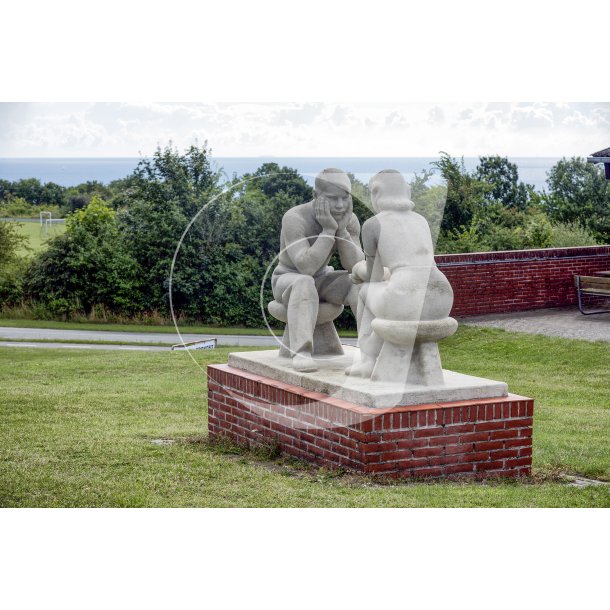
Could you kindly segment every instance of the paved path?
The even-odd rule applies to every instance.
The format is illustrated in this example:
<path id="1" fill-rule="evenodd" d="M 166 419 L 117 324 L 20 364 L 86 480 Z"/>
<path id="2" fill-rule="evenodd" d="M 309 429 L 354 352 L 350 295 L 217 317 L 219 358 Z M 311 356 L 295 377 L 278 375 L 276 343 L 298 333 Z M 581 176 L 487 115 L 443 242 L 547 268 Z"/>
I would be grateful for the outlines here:
<path id="1" fill-rule="evenodd" d="M 461 324 L 486 327 L 502 328 L 506 330 L 593 341 L 599 340 L 610 342 L 610 313 L 583 317 L 575 307 L 570 307 L 474 316 L 460 319 Z M 0 327 L 0 339 L 16 339 L 34 341 L 44 339 L 60 343 L 67 340 L 96 341 L 112 341 L 132 343 L 164 343 L 170 345 L 180 342 L 179 335 L 172 333 L 95 331 Z M 218 339 L 218 345 L 251 346 L 276 346 L 276 342 L 272 336 L 234 335 L 211 335 Z M 85 349 L 142 349 L 146 346 L 139 346 L 85 345 Z M 35 347 L 68 347 L 77 348 L 80 344 L 37 343 Z M 186 333 L 181 336 L 185 342 L 197 340 L 206 336 L 201 334 Z M 342 342 L 351 345 L 356 345 L 356 338 L 341 338 Z M 2 346 L 31 346 L 31 344 L 4 342 Z M 161 351 L 167 348 L 147 346 L 148 351 Z"/>
<path id="2" fill-rule="evenodd" d="M 31 328 L 0 327 L 0 339 L 13 339 L 28 340 L 33 342 L 41 339 L 60 342 L 68 340 L 91 341 L 113 341 L 131 343 L 165 343 L 169 345 L 180 343 L 179 335 L 172 333 L 96 331 L 84 330 L 45 329 Z M 263 336 L 243 335 L 207 335 L 188 333 L 182 335 L 182 340 L 186 342 L 198 340 L 209 336 L 217 338 L 219 345 L 244 346 L 277 346 L 276 340 L 270 335 Z M 356 338 L 341 338 L 342 342 L 352 345 L 356 344 Z M 105 347 L 112 349 L 113 346 L 98 346 L 98 348 Z M 11 341 L 4 344 L 15 345 Z M 72 347 L 78 347 L 80 344 L 73 344 Z M 50 342 L 45 345 L 52 345 Z M 46 344 L 38 344 L 42 346 Z"/>
<path id="3" fill-rule="evenodd" d="M 170 347 L 153 346 L 121 345 L 89 344 L 79 344 L 55 342 L 18 342 L 0 341 L 0 347 L 43 348 L 87 349 L 90 350 L 110 350 L 133 351 L 171 351 Z"/>
<path id="4" fill-rule="evenodd" d="M 164 343 L 171 345 L 180 343 L 180 337 L 175 333 L 135 332 L 96 331 L 86 330 L 43 329 L 33 328 L 0 327 L 0 339 L 20 339 L 36 341 L 40 339 L 62 341 L 69 340 L 92 341 L 112 341 L 134 343 Z M 274 344 L 274 339 L 270 336 L 229 335 L 207 335 L 186 333 L 181 335 L 185 342 L 193 341 L 210 336 L 217 337 L 219 345 L 233 345 L 264 346 Z"/>
<path id="5" fill-rule="evenodd" d="M 485 327 L 501 328 L 510 331 L 521 332 L 573 339 L 579 339 L 591 341 L 603 341 L 610 342 L 610 313 L 604 314 L 585 316 L 581 314 L 576 307 L 545 309 L 531 311 L 481 315 L 458 319 L 461 324 Z"/>
<path id="6" fill-rule="evenodd" d="M 590 316 L 584 316 L 574 307 L 483 315 L 460 318 L 459 323 L 467 325 L 501 328 L 505 330 L 593 341 L 599 340 L 610 342 L 610 313 Z M 173 333 L 101 331 L 0 327 L 0 339 L 17 339 L 35 342 L 41 339 L 54 341 L 58 343 L 37 343 L 35 347 L 68 347 L 77 348 L 81 344 L 61 344 L 62 341 L 70 340 L 91 341 L 113 341 L 131 343 L 164 343 L 170 345 L 181 342 L 179 336 Z M 248 346 L 276 346 L 276 342 L 272 336 L 234 335 L 210 335 L 217 338 L 219 345 Z M 85 349 L 142 349 L 146 346 L 85 345 Z M 207 335 L 187 333 L 181 336 L 185 342 L 197 340 Z M 2 346 L 31 346 L 32 344 L 9 342 L 2 342 Z M 342 342 L 351 345 L 356 345 L 356 338 L 341 338 Z M 161 351 L 167 348 L 147 346 L 148 351 Z"/>

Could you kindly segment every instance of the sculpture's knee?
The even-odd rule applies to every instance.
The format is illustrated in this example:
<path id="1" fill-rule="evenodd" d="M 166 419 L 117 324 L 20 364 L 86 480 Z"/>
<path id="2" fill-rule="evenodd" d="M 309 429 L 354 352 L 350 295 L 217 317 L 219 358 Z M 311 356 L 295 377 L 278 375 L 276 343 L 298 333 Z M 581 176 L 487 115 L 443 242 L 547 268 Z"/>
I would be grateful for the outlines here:
<path id="1" fill-rule="evenodd" d="M 434 269 L 429 282 L 426 296 L 422 310 L 422 319 L 441 319 L 447 317 L 452 309 L 453 301 L 453 290 L 447 278 L 438 269 Z"/>
<path id="2" fill-rule="evenodd" d="M 318 295 L 313 277 L 304 275 L 294 281 L 291 292 L 291 298 L 295 297 L 300 300 L 318 300 Z"/>

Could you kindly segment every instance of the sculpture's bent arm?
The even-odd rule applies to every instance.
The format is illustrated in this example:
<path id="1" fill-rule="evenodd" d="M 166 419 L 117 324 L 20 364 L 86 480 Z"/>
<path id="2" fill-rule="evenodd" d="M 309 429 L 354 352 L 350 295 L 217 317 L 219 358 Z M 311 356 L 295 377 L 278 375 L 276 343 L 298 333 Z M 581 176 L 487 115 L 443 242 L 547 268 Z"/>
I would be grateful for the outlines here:
<path id="1" fill-rule="evenodd" d="M 293 264 L 299 273 L 312 276 L 322 268 L 326 263 L 330 255 L 335 242 L 335 233 L 331 230 L 323 230 L 318 236 L 315 242 L 310 246 L 307 238 L 312 237 L 307 235 L 302 224 L 297 221 L 294 217 L 288 218 L 285 216 L 282 222 L 282 231 L 286 245 L 285 250 Z"/>
<path id="2" fill-rule="evenodd" d="M 377 248 L 380 228 L 379 223 L 375 217 L 364 222 L 362 233 L 363 245 L 366 256 L 367 271 L 368 281 L 377 282 L 384 280 L 384 268 L 377 256 Z"/>
<path id="3" fill-rule="evenodd" d="M 346 229 L 343 233 L 337 233 L 337 247 L 340 260 L 344 269 L 351 272 L 354 265 L 365 258 L 360 245 L 360 226 L 356 216 L 353 213 Z"/>

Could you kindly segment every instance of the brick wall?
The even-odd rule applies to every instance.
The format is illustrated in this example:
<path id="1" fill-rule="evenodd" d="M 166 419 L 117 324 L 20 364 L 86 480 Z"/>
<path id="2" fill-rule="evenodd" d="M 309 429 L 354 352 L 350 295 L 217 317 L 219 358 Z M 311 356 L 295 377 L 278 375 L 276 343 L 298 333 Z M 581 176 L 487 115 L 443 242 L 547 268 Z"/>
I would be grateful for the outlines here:
<path id="1" fill-rule="evenodd" d="M 533 400 L 515 395 L 499 398 L 377 409 L 361 406 L 224 365 L 208 365 L 208 429 L 211 438 L 225 436 L 244 446 L 276 443 L 283 453 L 329 467 L 342 467 L 366 474 L 380 474 L 393 477 L 443 477 L 459 475 L 469 477 L 506 477 L 530 475 L 532 446 Z"/>
<path id="2" fill-rule="evenodd" d="M 453 316 L 459 316 L 575 305 L 577 301 L 573 275 L 589 275 L 601 270 L 610 270 L 610 246 L 599 246 L 460 254 L 435 256 L 439 269 L 446 275 L 454 290 Z"/>

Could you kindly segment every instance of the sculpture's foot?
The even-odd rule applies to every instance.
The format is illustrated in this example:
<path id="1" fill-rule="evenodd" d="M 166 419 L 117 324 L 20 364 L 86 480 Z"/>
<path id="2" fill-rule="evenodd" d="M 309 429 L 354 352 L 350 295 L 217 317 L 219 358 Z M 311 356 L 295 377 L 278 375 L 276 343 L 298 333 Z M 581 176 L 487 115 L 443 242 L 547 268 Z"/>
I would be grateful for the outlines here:
<path id="1" fill-rule="evenodd" d="M 367 359 L 366 361 L 360 362 L 349 367 L 345 370 L 345 374 L 349 376 L 355 376 L 369 378 L 371 375 L 375 365 L 375 360 L 371 359 Z"/>
<path id="2" fill-rule="evenodd" d="M 310 355 L 306 354 L 298 354 L 293 357 L 292 362 L 294 369 L 300 372 L 312 372 L 317 371 L 318 368 L 313 359 Z"/>

